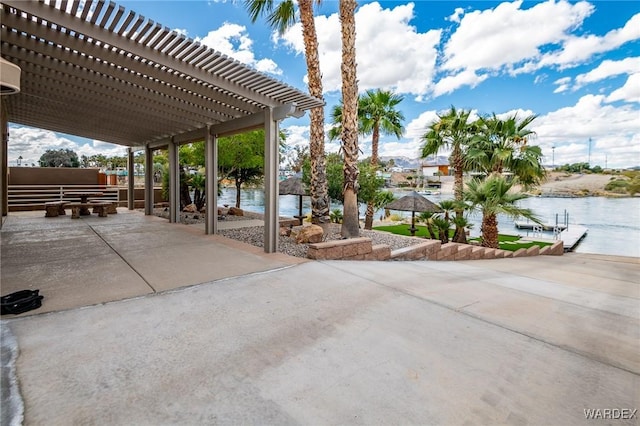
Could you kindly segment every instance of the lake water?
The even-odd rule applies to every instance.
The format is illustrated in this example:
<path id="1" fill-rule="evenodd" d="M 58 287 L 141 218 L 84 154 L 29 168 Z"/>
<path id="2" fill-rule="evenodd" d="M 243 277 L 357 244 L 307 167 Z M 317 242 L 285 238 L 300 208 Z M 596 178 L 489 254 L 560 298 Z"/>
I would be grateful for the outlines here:
<path id="1" fill-rule="evenodd" d="M 530 208 L 546 222 L 555 223 L 555 215 L 558 214 L 559 222 L 563 223 L 564 212 L 568 212 L 570 224 L 578 224 L 588 228 L 588 234 L 575 249 L 576 252 L 640 257 L 640 198 L 616 198 L 594 197 L 567 198 L 532 197 L 522 201 L 521 206 Z M 256 212 L 264 212 L 264 194 L 262 189 L 241 190 L 241 208 Z M 279 212 L 281 216 L 291 217 L 298 214 L 299 196 L 284 195 L 279 198 Z M 526 231 L 516 229 L 512 220 L 507 217 L 499 217 L 499 228 L 501 233 L 526 235 Z M 218 201 L 219 205 L 235 205 L 235 188 L 224 188 Z M 470 215 L 470 220 L 475 224 L 471 231 L 471 235 L 479 235 L 481 214 Z M 426 197 L 435 203 L 443 199 L 451 199 L 453 195 L 437 195 Z M 303 215 L 310 211 L 310 197 L 303 197 Z M 340 203 L 334 203 L 330 209 L 343 209 Z M 365 205 L 361 205 L 361 216 L 364 216 Z M 409 212 L 394 212 L 409 217 Z M 405 192 L 398 192 L 396 196 L 402 196 Z M 376 217 L 381 215 L 383 211 L 378 211 Z"/>

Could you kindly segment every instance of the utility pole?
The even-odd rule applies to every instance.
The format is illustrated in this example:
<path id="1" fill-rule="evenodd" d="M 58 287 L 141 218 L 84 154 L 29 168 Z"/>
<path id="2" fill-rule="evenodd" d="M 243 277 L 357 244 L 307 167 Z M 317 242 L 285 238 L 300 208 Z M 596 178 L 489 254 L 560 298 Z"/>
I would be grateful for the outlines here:
<path id="1" fill-rule="evenodd" d="M 555 148 L 557 147 L 553 146 L 551 147 L 552 149 L 552 169 L 555 169 Z"/>
<path id="2" fill-rule="evenodd" d="M 589 140 L 588 153 L 588 166 L 591 167 L 590 163 L 591 161 L 591 147 L 592 139 L 590 136 Z"/>

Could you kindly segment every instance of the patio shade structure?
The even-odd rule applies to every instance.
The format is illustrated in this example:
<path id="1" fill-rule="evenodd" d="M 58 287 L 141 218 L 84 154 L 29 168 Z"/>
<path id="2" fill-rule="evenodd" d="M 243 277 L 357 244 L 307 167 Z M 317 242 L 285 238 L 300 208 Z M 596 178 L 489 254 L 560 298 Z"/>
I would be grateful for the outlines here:
<path id="1" fill-rule="evenodd" d="M 438 206 L 415 191 L 414 191 L 386 205 L 385 208 L 392 210 L 409 211 L 412 213 L 412 219 L 410 231 L 412 236 L 415 236 L 415 212 L 438 212 L 442 211 Z"/>
<path id="2" fill-rule="evenodd" d="M 279 183 L 279 195 L 299 195 L 299 213 L 297 217 L 299 220 L 301 226 L 303 221 L 302 208 L 302 197 L 308 195 L 308 190 L 302 181 L 302 177 L 295 175 L 284 180 Z"/>
<path id="3" fill-rule="evenodd" d="M 217 51 L 112 2 L 71 0 L 59 2 L 12 0 L 0 0 L 0 50 L 2 59 L 20 69 L 20 87 L 1 97 L 2 146 L 0 150 L 2 214 L 7 215 L 9 123 L 15 123 L 121 145 L 129 148 L 129 175 L 133 176 L 133 151 L 144 150 L 146 164 L 152 164 L 152 152 L 157 149 L 168 149 L 170 165 L 170 222 L 179 221 L 179 168 L 178 145 L 204 140 L 206 148 L 206 198 L 213 208 L 207 208 L 206 233 L 217 233 L 217 190 L 217 138 L 259 128 L 265 130 L 265 252 L 277 251 L 278 211 L 278 123 L 286 117 L 301 117 L 306 110 L 324 106 L 323 101 L 261 73 Z M 145 214 L 152 214 L 153 201 L 152 168 L 147 166 L 145 177 Z M 129 186 L 129 208 L 133 209 L 133 179 Z"/>

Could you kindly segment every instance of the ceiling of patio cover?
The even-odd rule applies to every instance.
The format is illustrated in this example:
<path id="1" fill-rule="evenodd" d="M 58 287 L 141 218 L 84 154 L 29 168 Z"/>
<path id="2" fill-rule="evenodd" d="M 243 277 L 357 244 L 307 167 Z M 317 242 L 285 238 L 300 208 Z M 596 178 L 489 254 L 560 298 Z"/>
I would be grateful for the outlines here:
<path id="1" fill-rule="evenodd" d="M 22 71 L 20 94 L 3 96 L 3 106 L 11 122 L 128 146 L 139 146 L 263 111 L 267 108 L 293 103 L 302 111 L 323 105 L 323 101 L 256 71 L 237 61 L 111 2 L 85 0 L 53 2 L 14 0 L 0 0 L 0 40 L 2 57 L 20 67 Z"/>

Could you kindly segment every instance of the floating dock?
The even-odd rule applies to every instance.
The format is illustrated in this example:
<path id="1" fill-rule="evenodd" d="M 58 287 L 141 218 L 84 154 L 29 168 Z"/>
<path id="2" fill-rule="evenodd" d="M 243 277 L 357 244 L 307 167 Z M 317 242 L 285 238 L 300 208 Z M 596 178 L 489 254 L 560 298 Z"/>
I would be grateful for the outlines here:
<path id="1" fill-rule="evenodd" d="M 565 253 L 566 252 L 572 252 L 581 240 L 585 238 L 588 232 L 588 228 L 581 225 L 572 224 L 568 225 L 557 225 L 559 226 L 551 225 L 548 229 L 544 229 L 539 225 L 536 227 L 529 226 L 529 224 L 525 224 L 525 226 L 517 227 L 519 229 L 533 230 L 533 233 L 527 232 L 526 240 L 546 240 L 553 241 L 562 240 Z"/>
<path id="2" fill-rule="evenodd" d="M 515 221 L 514 224 L 517 229 L 533 230 L 533 237 L 526 233 L 531 240 L 536 237 L 544 237 L 543 232 L 553 233 L 553 240 L 562 240 L 565 252 L 573 251 L 579 243 L 588 234 L 588 228 L 581 225 L 569 224 L 569 215 L 565 209 L 563 215 L 555 214 L 555 223 L 549 222 L 540 224 L 530 221 Z"/>
<path id="3" fill-rule="evenodd" d="M 563 242 L 565 252 L 569 252 L 573 250 L 579 243 L 583 238 L 585 238 L 588 232 L 588 228 L 580 225 L 575 225 L 573 224 L 568 227 L 560 232 L 559 237 Z"/>
<path id="4" fill-rule="evenodd" d="M 566 229 L 566 225 L 562 224 L 558 224 L 548 223 L 538 224 L 534 222 L 526 221 L 514 221 L 516 228 L 521 229 L 532 230 L 553 231 L 557 228 L 560 231 Z"/>

